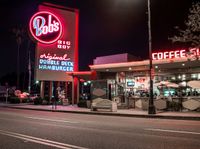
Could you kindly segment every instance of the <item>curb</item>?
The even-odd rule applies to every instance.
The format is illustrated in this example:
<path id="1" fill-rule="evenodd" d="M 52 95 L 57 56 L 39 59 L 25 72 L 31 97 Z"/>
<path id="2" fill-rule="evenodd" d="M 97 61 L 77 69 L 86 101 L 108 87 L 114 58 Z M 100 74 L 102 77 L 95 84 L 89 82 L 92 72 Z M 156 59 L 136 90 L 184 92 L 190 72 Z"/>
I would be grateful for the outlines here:
<path id="1" fill-rule="evenodd" d="M 127 117 L 144 118 L 162 119 L 166 119 L 181 120 L 191 120 L 200 121 L 200 117 L 188 116 L 168 116 L 164 115 L 166 116 L 160 115 L 152 115 L 136 114 L 129 114 L 115 113 L 101 112 L 89 111 L 91 112 L 83 111 L 73 111 L 57 110 L 41 109 L 28 108 L 24 107 L 19 107 L 3 106 L 6 108 L 18 109 L 29 110 L 39 111 L 54 112 L 70 113 L 79 114 L 88 114 L 93 115 L 106 116 L 110 116 Z"/>

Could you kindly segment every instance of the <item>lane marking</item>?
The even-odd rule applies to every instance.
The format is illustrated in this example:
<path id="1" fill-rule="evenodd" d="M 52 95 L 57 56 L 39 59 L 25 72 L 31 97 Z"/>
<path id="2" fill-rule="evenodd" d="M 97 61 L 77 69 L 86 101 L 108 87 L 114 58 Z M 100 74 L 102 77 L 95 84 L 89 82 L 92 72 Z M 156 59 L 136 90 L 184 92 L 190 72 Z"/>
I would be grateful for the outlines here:
<path id="1" fill-rule="evenodd" d="M 21 139 L 32 142 L 45 145 L 50 146 L 52 146 L 57 148 L 66 149 L 89 149 L 87 148 L 86 148 L 78 146 L 67 144 L 54 141 L 46 139 L 44 139 L 36 137 L 26 135 L 18 133 L 11 132 L 2 130 L 0 130 L 0 134 L 9 136 Z"/>
<path id="2" fill-rule="evenodd" d="M 76 121 L 71 121 L 63 120 L 53 119 L 43 118 L 37 117 L 23 116 L 19 114 L 7 113 L 0 113 L 1 116 L 1 114 L 8 115 L 12 114 L 12 116 L 16 116 L 26 118 L 32 119 L 43 120 L 50 121 L 59 122 L 63 122 L 76 124 L 81 123 Z"/>
<path id="3" fill-rule="evenodd" d="M 144 130 L 153 131 L 167 132 L 178 133 L 185 134 L 189 134 L 200 135 L 200 133 L 198 132 L 184 131 L 174 130 L 160 129 L 156 129 L 148 128 Z"/>
<path id="4" fill-rule="evenodd" d="M 65 120 L 51 119 L 46 118 L 34 117 L 24 117 L 26 118 L 38 120 L 43 120 L 55 122 L 61 122 L 70 123 L 77 124 L 80 122 L 70 121 Z"/>
<path id="5" fill-rule="evenodd" d="M 12 137 L 24 140 L 31 142 L 38 143 L 36 144 L 41 144 L 49 146 L 58 148 L 63 149 L 70 149 L 72 148 L 63 147 L 65 146 L 60 146 L 52 144 L 39 141 L 37 141 L 35 140 L 22 137 L 13 135 L 11 134 L 5 134 L 0 132 L 0 134 L 6 135 Z"/>
<path id="6" fill-rule="evenodd" d="M 58 124 L 46 123 L 39 121 L 28 121 L 28 123 L 36 124 L 40 125 L 51 126 L 56 127 L 69 128 L 73 128 L 77 129 L 78 128 L 74 125 L 66 125 Z M 4 120 L 13 121 L 24 122 L 18 119 L 12 119 L 4 118 L 0 118 L 0 120 Z"/>

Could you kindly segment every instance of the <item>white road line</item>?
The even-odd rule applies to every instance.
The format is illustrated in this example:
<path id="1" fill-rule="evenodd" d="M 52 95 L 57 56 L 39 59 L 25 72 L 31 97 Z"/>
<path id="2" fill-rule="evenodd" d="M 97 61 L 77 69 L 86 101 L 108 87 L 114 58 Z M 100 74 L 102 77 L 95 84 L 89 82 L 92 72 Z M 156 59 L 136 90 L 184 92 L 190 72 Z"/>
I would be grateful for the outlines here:
<path id="1" fill-rule="evenodd" d="M 22 137 L 9 134 L 5 134 L 0 132 L 0 134 L 6 135 L 12 137 L 24 140 L 36 143 L 45 145 L 58 148 L 63 149 L 70 149 L 72 148 L 63 147 L 65 146 L 60 146 L 52 144 L 39 141 L 37 141 L 35 140 Z"/>
<path id="2" fill-rule="evenodd" d="M 55 122 L 60 122 L 71 123 L 76 124 L 80 122 L 70 121 L 64 120 L 50 119 L 46 118 L 34 117 L 24 117 L 26 118 L 39 120 L 43 120 Z"/>
<path id="3" fill-rule="evenodd" d="M 36 143 L 45 145 L 50 146 L 51 146 L 62 149 L 89 149 L 87 148 L 81 147 L 73 145 L 62 143 L 58 142 L 45 139 L 35 137 L 22 134 L 12 132 L 1 130 L 0 129 L 0 134 L 9 136 L 25 140 Z"/>
<path id="4" fill-rule="evenodd" d="M 185 134 L 189 134 L 200 135 L 200 133 L 198 132 L 185 131 L 173 130 L 160 129 L 156 129 L 148 128 L 144 130 L 153 131 L 167 132 L 178 133 Z"/>

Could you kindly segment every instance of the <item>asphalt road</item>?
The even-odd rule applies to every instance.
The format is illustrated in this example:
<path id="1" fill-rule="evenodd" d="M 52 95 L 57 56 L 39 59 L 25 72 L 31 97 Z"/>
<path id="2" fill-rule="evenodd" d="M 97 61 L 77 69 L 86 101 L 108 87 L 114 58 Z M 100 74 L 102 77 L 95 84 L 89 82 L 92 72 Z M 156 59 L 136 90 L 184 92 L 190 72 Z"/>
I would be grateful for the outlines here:
<path id="1" fill-rule="evenodd" d="M 48 112 L 39 111 L 23 110 L 0 108 L 0 149 L 48 149 L 52 148 L 71 149 L 82 149 L 86 148 L 95 149 L 200 149 L 200 121 L 169 120 L 161 119 L 135 118 L 91 115 L 66 113 Z"/>

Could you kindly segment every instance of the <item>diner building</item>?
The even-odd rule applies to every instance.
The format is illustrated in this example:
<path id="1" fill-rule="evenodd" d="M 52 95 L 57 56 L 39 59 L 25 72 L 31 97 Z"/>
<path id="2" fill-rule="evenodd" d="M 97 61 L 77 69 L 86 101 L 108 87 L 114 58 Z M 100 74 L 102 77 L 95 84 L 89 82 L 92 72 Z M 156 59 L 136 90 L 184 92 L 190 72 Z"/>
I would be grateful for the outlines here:
<path id="1" fill-rule="evenodd" d="M 116 97 L 118 97 L 120 103 L 127 105 L 130 95 L 135 96 L 145 97 L 149 97 L 149 59 L 143 60 L 127 53 L 119 54 L 107 56 L 97 57 L 93 60 L 93 65 L 89 66 L 92 71 L 96 71 L 96 79 L 93 83 L 104 80 L 107 82 L 106 91 L 107 89 L 107 95 L 103 98 L 108 98 L 111 100 Z M 161 96 L 167 97 L 172 96 L 185 96 L 200 95 L 200 91 L 197 87 L 193 87 L 187 83 L 192 81 L 194 82 L 200 80 L 200 70 L 199 49 L 195 48 L 187 50 L 184 49 L 172 51 L 158 52 L 152 53 L 152 57 L 153 69 L 151 72 L 153 77 L 153 89 L 154 97 Z M 94 85 L 91 89 L 91 95 L 94 88 L 102 85 Z"/>

